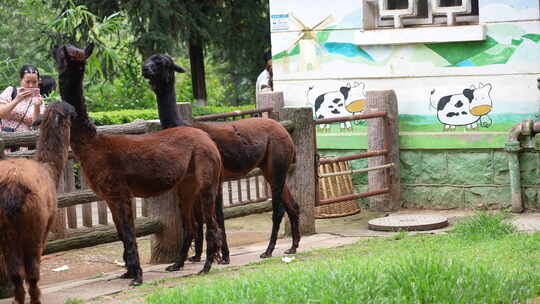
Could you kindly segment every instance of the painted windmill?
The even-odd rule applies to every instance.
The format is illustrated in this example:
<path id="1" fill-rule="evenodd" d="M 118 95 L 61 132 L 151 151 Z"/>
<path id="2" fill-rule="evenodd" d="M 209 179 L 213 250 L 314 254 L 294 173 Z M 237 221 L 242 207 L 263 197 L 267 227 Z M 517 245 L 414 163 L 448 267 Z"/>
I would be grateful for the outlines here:
<path id="1" fill-rule="evenodd" d="M 316 25 L 311 28 L 307 26 L 301 21 L 291 12 L 289 15 L 290 19 L 299 26 L 302 30 L 299 36 L 294 41 L 287 50 L 289 53 L 298 45 L 300 49 L 300 54 L 299 71 L 302 72 L 307 71 L 309 66 L 312 69 L 319 69 L 319 62 L 317 54 L 317 49 L 321 47 L 316 38 L 316 30 L 321 30 L 335 21 L 332 15 L 330 15 L 325 18 Z"/>

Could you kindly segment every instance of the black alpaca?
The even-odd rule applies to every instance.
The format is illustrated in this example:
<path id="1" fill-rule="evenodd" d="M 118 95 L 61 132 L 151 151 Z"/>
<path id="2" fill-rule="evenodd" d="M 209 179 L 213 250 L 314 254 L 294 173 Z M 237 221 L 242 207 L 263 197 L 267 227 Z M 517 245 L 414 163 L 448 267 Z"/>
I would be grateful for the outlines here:
<path id="1" fill-rule="evenodd" d="M 240 177 L 257 167 L 261 169 L 265 178 L 270 185 L 272 190 L 273 222 L 270 242 L 265 252 L 261 254 L 261 258 L 271 257 L 275 247 L 277 236 L 284 212 L 288 214 L 291 226 L 292 236 L 292 247 L 285 252 L 289 254 L 295 253 L 300 242 L 299 221 L 299 207 L 292 197 L 286 183 L 287 172 L 295 159 L 295 151 L 293 142 L 287 130 L 276 121 L 264 118 L 253 118 L 229 122 L 214 122 L 208 123 L 194 122 L 192 126 L 207 132 L 217 145 L 223 161 L 224 177 L 229 178 Z M 184 69 L 176 65 L 170 56 L 160 54 L 156 54 L 145 60 L 142 69 L 143 76 L 149 79 L 152 89 L 156 95 L 160 120 L 163 128 L 170 128 L 189 124 L 180 119 L 176 111 L 175 80 L 175 72 L 184 72 Z M 196 254 L 191 260 L 199 261 L 202 250 L 202 226 L 199 224 L 196 239 Z M 219 200 L 215 209 L 221 213 L 217 215 L 221 228 L 224 230 L 221 195 L 218 195 Z M 225 245 L 221 256 L 226 263 L 229 259 L 229 253 Z"/>

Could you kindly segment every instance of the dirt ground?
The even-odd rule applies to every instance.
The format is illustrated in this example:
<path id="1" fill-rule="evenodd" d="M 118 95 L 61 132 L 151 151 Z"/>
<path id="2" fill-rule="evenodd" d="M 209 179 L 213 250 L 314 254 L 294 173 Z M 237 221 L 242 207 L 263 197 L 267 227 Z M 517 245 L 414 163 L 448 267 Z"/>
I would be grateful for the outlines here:
<path id="1" fill-rule="evenodd" d="M 68 299 L 82 299 L 95 303 L 106 304 L 133 303 L 142 303 L 136 294 L 126 293 L 129 289 L 125 281 L 117 278 L 123 270 L 122 261 L 122 244 L 118 242 L 85 249 L 74 250 L 50 255 L 43 257 L 41 286 L 44 293 L 44 303 L 65 304 Z M 457 220 L 474 214 L 474 211 L 458 210 L 402 210 L 395 213 L 389 214 L 364 211 L 355 215 L 331 219 L 319 219 L 316 223 L 317 234 L 304 237 L 300 244 L 300 251 L 307 251 L 322 248 L 332 248 L 346 245 L 361 239 L 392 235 L 396 232 L 369 231 L 367 222 L 371 219 L 388 215 L 408 213 L 442 215 L 447 217 L 451 226 L 434 231 L 412 232 L 410 233 L 446 233 Z M 259 260 L 259 254 L 263 252 L 269 237 L 271 226 L 271 212 L 226 221 L 228 239 L 231 250 L 231 266 L 215 265 L 216 268 L 225 267 L 240 267 Z M 188 263 L 183 271 L 172 273 L 164 271 L 165 265 L 149 265 L 150 249 L 150 237 L 138 238 L 139 251 L 146 281 L 150 282 L 196 274 L 201 265 Z M 540 213 L 518 214 L 513 220 L 520 230 L 529 232 L 540 231 Z M 283 251 L 290 246 L 290 239 L 277 241 L 276 255 L 283 255 Z M 63 266 L 70 267 L 62 271 L 52 271 Z M 9 303 L 9 299 L 4 299 L 0 303 Z"/>
<path id="2" fill-rule="evenodd" d="M 121 242 L 115 242 L 89 248 L 66 251 L 44 256 L 42 257 L 41 278 L 41 285 L 43 286 L 70 280 L 98 278 L 109 272 L 118 271 L 122 269 L 122 256 L 123 248 Z M 240 247 L 244 245 L 260 242 L 268 239 L 270 233 L 271 223 L 271 215 L 267 213 L 242 218 L 227 220 L 226 227 L 230 247 Z M 148 264 L 150 257 L 150 249 L 151 237 L 138 238 L 138 245 L 141 262 L 144 265 Z M 70 269 L 58 271 L 53 270 L 66 265 Z"/>
<path id="3" fill-rule="evenodd" d="M 67 251 L 44 256 L 42 264 L 41 277 L 41 285 L 44 286 L 66 281 L 85 279 L 98 278 L 110 272 L 122 271 L 122 256 L 123 248 L 121 242 L 116 242 L 89 248 Z M 270 235 L 271 225 L 271 213 L 263 213 L 240 218 L 227 220 L 225 225 L 230 248 L 242 249 L 246 245 L 267 241 Z M 355 215 L 331 219 L 318 219 L 316 225 L 318 233 L 327 233 L 345 236 L 358 236 L 362 237 L 381 236 L 389 233 L 379 232 L 372 232 L 367 229 L 367 223 L 370 219 L 386 215 L 381 213 L 363 211 Z M 142 265 L 147 265 L 150 258 L 150 237 L 138 238 L 138 247 Z M 437 211 L 438 214 L 447 216 L 451 223 L 454 219 L 471 214 L 470 211 L 456 211 Z M 414 213 L 433 213 L 433 211 L 406 210 L 399 213 L 416 212 Z M 59 271 L 53 270 L 66 265 L 70 269 Z M 234 256 L 234 249 L 230 253 Z"/>

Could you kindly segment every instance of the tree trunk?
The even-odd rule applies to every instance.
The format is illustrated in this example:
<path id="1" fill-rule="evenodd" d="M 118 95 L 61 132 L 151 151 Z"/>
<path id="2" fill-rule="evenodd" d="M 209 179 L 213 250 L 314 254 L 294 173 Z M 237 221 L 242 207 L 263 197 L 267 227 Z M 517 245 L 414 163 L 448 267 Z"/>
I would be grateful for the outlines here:
<path id="1" fill-rule="evenodd" d="M 189 51 L 191 70 L 193 95 L 197 105 L 200 106 L 207 106 L 207 96 L 205 78 L 204 56 L 203 49 L 203 42 L 198 38 L 192 38 L 189 43 Z"/>
<path id="2" fill-rule="evenodd" d="M 234 95 L 232 101 L 233 99 L 234 106 L 239 106 L 240 102 L 240 87 L 238 79 L 237 73 L 233 72 L 230 73 L 231 82 L 233 85 L 233 93 Z"/>

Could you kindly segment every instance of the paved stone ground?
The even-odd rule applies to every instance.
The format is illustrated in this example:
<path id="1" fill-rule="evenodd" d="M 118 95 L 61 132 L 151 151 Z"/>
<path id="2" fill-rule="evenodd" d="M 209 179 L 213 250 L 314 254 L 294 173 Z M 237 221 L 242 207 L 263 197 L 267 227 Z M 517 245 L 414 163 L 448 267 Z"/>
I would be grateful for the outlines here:
<path id="1" fill-rule="evenodd" d="M 317 234 L 302 238 L 299 252 L 322 248 L 333 248 L 353 243 L 361 239 L 372 237 L 389 236 L 395 234 L 391 232 L 383 232 L 371 231 L 367 229 L 367 221 L 373 218 L 386 215 L 381 213 L 363 212 L 359 214 L 347 217 L 332 219 L 317 220 Z M 43 303 L 52 304 L 63 304 L 68 299 L 81 299 L 87 301 L 100 297 L 98 303 L 116 304 L 124 302 L 111 296 L 129 288 L 127 280 L 122 280 L 117 277 L 123 272 L 119 270 L 105 274 L 98 278 L 67 281 L 42 286 L 43 298 Z M 215 268 L 238 266 L 260 261 L 259 255 L 266 249 L 267 240 L 261 241 L 259 237 L 256 243 L 239 242 L 235 240 L 230 240 L 237 246 L 231 246 L 231 264 L 226 266 L 214 265 Z M 185 268 L 181 271 L 172 273 L 164 271 L 165 265 L 143 265 L 144 277 L 146 283 L 167 278 L 185 276 L 197 273 L 202 267 L 201 263 L 187 263 Z M 263 230 L 270 227 L 270 214 L 261 214 L 227 221 L 227 227 L 233 236 L 239 229 L 248 230 Z M 540 231 L 540 214 L 521 214 L 514 217 L 514 222 L 521 231 Z M 471 215 L 472 211 L 453 210 L 449 211 L 405 210 L 393 214 L 415 213 L 420 214 L 433 214 L 447 216 L 451 224 L 460 218 Z M 282 256 L 284 250 L 290 246 L 290 238 L 280 238 L 274 256 Z M 448 227 L 442 229 L 420 232 L 423 233 L 440 233 L 452 229 Z M 11 303 L 10 299 L 0 300 L 0 304 Z"/>

